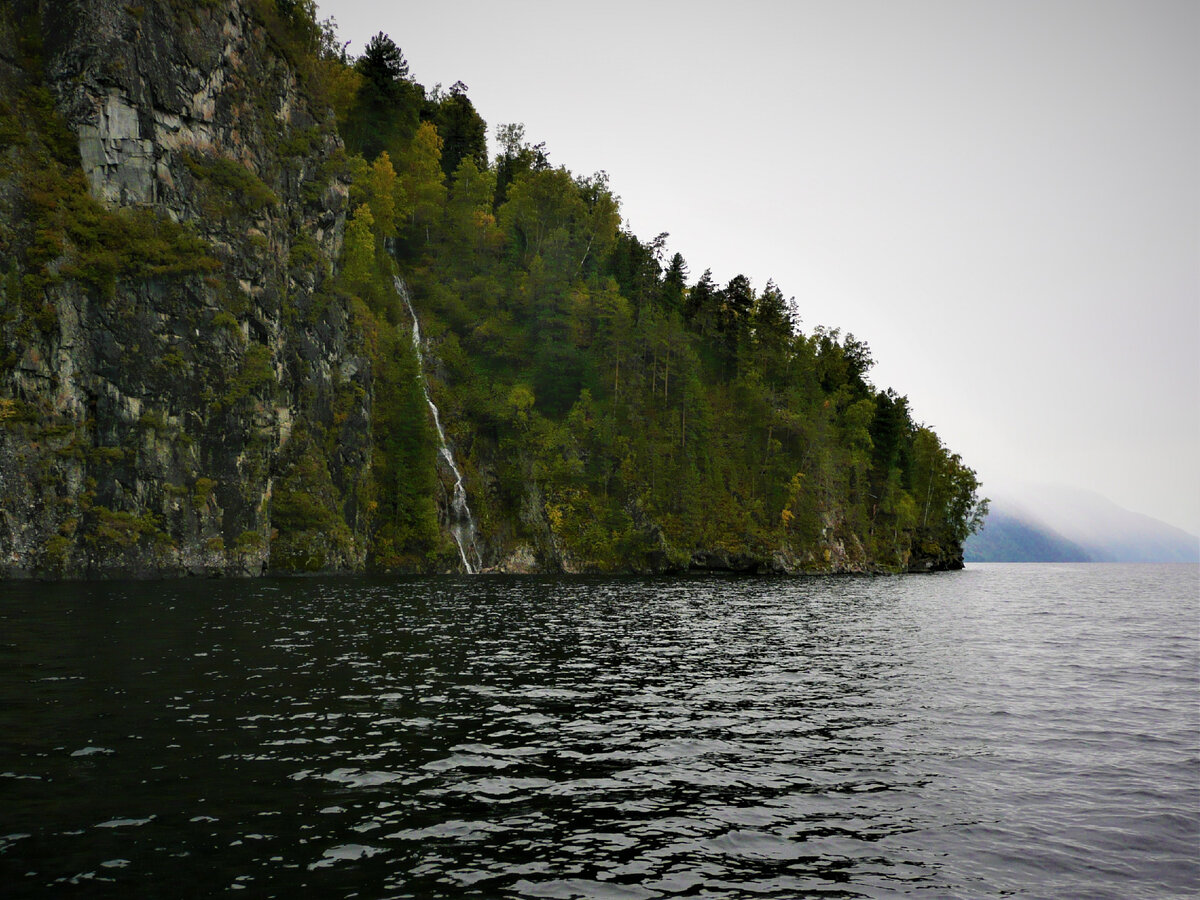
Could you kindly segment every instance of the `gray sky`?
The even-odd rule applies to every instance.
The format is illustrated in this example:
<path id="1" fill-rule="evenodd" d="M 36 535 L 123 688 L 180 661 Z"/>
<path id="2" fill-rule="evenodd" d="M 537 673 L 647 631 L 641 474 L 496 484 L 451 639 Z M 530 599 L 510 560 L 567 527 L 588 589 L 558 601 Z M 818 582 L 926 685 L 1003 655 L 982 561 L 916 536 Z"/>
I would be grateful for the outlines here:
<path id="1" fill-rule="evenodd" d="M 870 343 L 876 359 L 873 382 L 908 395 L 914 412 L 990 484 L 1048 481 L 1097 491 L 1120 504 L 1200 534 L 1200 4 L 1189 0 L 996 0 L 823 0 L 819 2 L 526 2 L 382 3 L 377 0 L 320 0 L 321 16 L 334 16 L 354 55 L 377 30 L 392 36 L 425 86 L 462 80 L 488 125 L 523 121 L 529 141 L 546 141 L 552 161 L 582 175 L 606 169 L 631 229 L 645 240 L 665 230 L 696 276 L 710 267 L 719 283 L 744 272 L 759 289 L 771 278 L 797 302 L 804 328 L 835 325 Z"/>

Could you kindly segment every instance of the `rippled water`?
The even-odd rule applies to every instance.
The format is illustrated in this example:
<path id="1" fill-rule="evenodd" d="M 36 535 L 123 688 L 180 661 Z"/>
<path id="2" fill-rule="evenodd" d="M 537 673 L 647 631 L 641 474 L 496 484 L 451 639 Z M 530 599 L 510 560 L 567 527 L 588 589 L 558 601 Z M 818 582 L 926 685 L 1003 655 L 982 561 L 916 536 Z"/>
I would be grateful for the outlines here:
<path id="1" fill-rule="evenodd" d="M 979 566 L 955 574 L 873 579 L 508 579 L 229 581 L 104 585 L 0 585 L 0 892 L 7 896 L 209 896 L 241 888 L 248 896 L 637 898 L 644 897 L 1174 897 L 1200 891 L 1200 571 L 1195 566 Z"/>

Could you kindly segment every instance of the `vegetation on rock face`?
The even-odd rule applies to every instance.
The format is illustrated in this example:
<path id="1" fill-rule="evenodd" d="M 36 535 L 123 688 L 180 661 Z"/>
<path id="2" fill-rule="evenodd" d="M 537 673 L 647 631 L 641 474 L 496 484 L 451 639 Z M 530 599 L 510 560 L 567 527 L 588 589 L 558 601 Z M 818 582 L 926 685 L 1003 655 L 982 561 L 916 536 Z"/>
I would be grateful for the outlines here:
<path id="1" fill-rule="evenodd" d="M 0 229 L 0 467 L 37 499 L 40 555 L 23 569 L 51 575 L 197 567 L 222 571 L 441 570 L 457 566 L 457 553 L 438 520 L 451 486 L 437 464 L 437 440 L 422 390 L 409 317 L 392 282 L 404 273 L 432 351 L 426 369 L 479 519 L 485 562 L 535 555 L 543 569 L 662 571 L 691 565 L 821 571 L 941 567 L 959 564 L 962 542 L 979 521 L 976 475 L 911 416 L 906 398 L 871 385 L 869 346 L 834 329 L 802 330 L 796 305 L 771 281 L 760 287 L 741 274 L 722 286 L 668 249 L 665 234 L 648 241 L 622 227 L 619 203 L 603 173 L 582 177 L 557 164 L 515 124 L 499 127 L 497 155 L 489 160 L 484 123 L 462 83 L 427 90 L 416 82 L 399 47 L 382 33 L 350 60 L 311 0 L 217 0 L 127 12 L 130 40 L 154 40 L 153 29 L 216 28 L 230 10 L 249 14 L 251 51 L 226 64 L 214 115 L 237 138 L 157 150 L 170 197 L 120 209 L 95 200 L 80 166 L 79 143 L 60 113 L 65 86 L 44 84 L 36 5 L 22 1 L 0 19 L 0 40 L 15 44 L 0 72 Z M 99 314 L 87 351 L 95 372 L 46 366 L 83 327 L 61 319 Z M 137 92 L 135 76 L 107 63 L 95 91 Z M 51 402 L 49 384 L 61 377 L 89 401 Z M 218 49 L 196 46 L 188 56 L 219 59 Z M 130 561 L 125 568 L 103 565 L 105 553 Z"/>
<path id="2" fill-rule="evenodd" d="M 38 317 L 45 306 L 45 288 L 66 278 L 87 282 L 111 299 L 117 280 L 181 275 L 214 270 L 218 264 L 195 231 L 146 208 L 108 209 L 92 196 L 80 167 L 78 148 L 55 111 L 49 92 L 36 82 L 11 89 L 0 106 L 0 120 L 15 136 L 0 160 L 0 176 L 12 186 L 16 214 L 0 225 L 0 252 L 7 260 L 9 273 L 20 272 L 19 290 L 14 282 L 5 292 L 4 321 L 14 325 L 16 338 L 23 334 L 19 319 L 39 324 Z"/>
<path id="3" fill-rule="evenodd" d="M 328 109 L 326 77 L 346 67 L 323 63 L 304 15 L 254 19 L 234 0 L 146 6 L 136 15 L 119 5 L 83 3 L 69 17 L 61 7 L 19 0 L 0 9 L 0 225 L 0 468 L 0 573 L 62 576 L 261 571 L 264 567 L 353 569 L 366 557 L 365 503 L 368 486 L 370 365 L 356 365 L 364 338 L 350 327 L 349 299 L 335 295 L 333 277 L 344 206 L 344 157 Z M 321 563 L 304 550 L 314 532 L 320 537 Z M 298 73 L 285 60 L 281 41 L 306 68 Z"/>

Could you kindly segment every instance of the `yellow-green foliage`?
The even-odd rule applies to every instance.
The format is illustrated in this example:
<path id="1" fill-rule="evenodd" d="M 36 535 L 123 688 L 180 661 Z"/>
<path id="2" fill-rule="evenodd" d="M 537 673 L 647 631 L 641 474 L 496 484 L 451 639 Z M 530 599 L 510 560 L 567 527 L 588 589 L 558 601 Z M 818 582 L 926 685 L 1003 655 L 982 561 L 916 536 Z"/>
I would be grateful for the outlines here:
<path id="1" fill-rule="evenodd" d="M 263 544 L 263 538 L 259 533 L 251 531 L 244 531 L 237 538 L 234 545 L 234 552 L 243 553 L 251 552 L 260 548 Z"/>
<path id="2" fill-rule="evenodd" d="M 446 199 L 445 176 L 441 166 L 441 154 L 443 142 L 432 123 L 424 122 L 419 126 L 410 146 L 400 163 L 396 185 L 395 216 L 399 219 L 408 219 L 413 225 L 426 228 L 439 219 Z"/>
<path id="3" fill-rule="evenodd" d="M 106 209 L 90 196 L 81 173 L 72 173 L 65 177 L 52 169 L 30 174 L 24 185 L 29 207 L 41 226 L 36 229 L 30 259 L 42 272 L 34 274 L 52 280 L 44 267 L 60 255 L 67 259 L 59 270 L 61 274 L 88 282 L 111 294 L 116 280 L 178 275 L 216 269 L 217 264 L 208 251 L 208 245 L 188 227 L 173 222 L 146 208 Z"/>
<path id="4" fill-rule="evenodd" d="M 326 458 L 317 445 L 302 428 L 292 435 L 295 456 L 275 488 L 271 504 L 271 522 L 277 532 L 270 546 L 272 568 L 293 571 L 317 571 L 330 566 L 343 565 L 353 552 L 353 537 L 341 513 L 339 495 L 328 468 Z"/>
<path id="5" fill-rule="evenodd" d="M 374 219 L 375 234 L 385 238 L 395 236 L 397 223 L 396 204 L 397 176 L 387 151 L 383 151 L 372 165 L 369 179 L 370 189 L 368 197 Z"/>
<path id="6" fill-rule="evenodd" d="M 368 289 L 377 277 L 375 260 L 376 254 L 376 241 L 373 233 L 374 219 L 370 206 L 364 203 L 357 208 L 347 224 L 343 251 L 342 276 L 348 288 L 360 292 Z"/>
<path id="7" fill-rule="evenodd" d="M 221 400 L 225 407 L 230 407 L 249 397 L 257 395 L 275 383 L 276 378 L 270 351 L 267 347 L 259 344 L 251 344 L 246 350 L 239 370 L 232 380 L 226 393 Z"/>
<path id="8" fill-rule="evenodd" d="M 25 123 L 21 138 L 2 159 L 18 187 L 18 202 L 11 219 L 0 228 L 0 247 L 16 265 L 9 273 L 20 272 L 21 296 L 27 320 L 43 331 L 53 331 L 57 324 L 55 312 L 46 299 L 45 288 L 66 277 L 90 283 L 111 298 L 118 280 L 176 276 L 213 270 L 218 266 L 206 243 L 188 226 L 180 225 L 146 208 L 109 210 L 92 197 L 81 171 L 75 141 L 54 109 L 53 101 L 47 90 L 34 85 L 17 92 L 9 114 Z"/>
<path id="9" fill-rule="evenodd" d="M 0 427 L 17 427 L 23 425 L 35 424 L 40 418 L 38 411 L 34 406 L 20 399 L 0 398 Z"/>
<path id="10" fill-rule="evenodd" d="M 58 533 L 49 537 L 44 544 L 40 563 L 41 567 L 55 573 L 60 572 L 65 564 L 67 556 L 72 545 L 71 539 Z"/>
<path id="11" fill-rule="evenodd" d="M 290 268 L 312 272 L 320 276 L 328 275 L 328 263 L 318 244 L 312 236 L 307 234 L 302 234 L 297 236 L 290 246 L 288 263 Z"/>
<path id="12" fill-rule="evenodd" d="M 223 310 L 219 310 L 213 317 L 211 322 L 212 328 L 222 328 L 236 334 L 240 337 L 241 333 L 239 323 L 236 317 L 227 311 Z"/>
<path id="13" fill-rule="evenodd" d="M 229 216 L 237 209 L 247 213 L 257 213 L 279 204 L 279 197 L 249 168 L 237 160 L 214 154 L 186 154 L 183 158 L 186 167 L 201 185 L 206 212 L 215 216 Z"/>
<path id="14" fill-rule="evenodd" d="M 416 358 L 407 332 L 394 327 L 383 327 L 379 335 L 379 349 L 375 359 L 375 393 L 372 415 L 373 448 L 372 459 L 373 498 L 370 503 L 372 532 L 372 563 L 377 569 L 424 568 L 440 543 L 434 499 L 437 488 L 435 463 L 436 443 L 420 384 Z"/>
<path id="15" fill-rule="evenodd" d="M 90 508 L 91 526 L 86 535 L 87 542 L 97 549 L 114 548 L 128 548 L 147 542 L 160 549 L 169 548 L 173 543 L 169 535 L 163 530 L 161 520 L 151 513 L 137 515 L 124 511 L 114 511 L 100 505 L 94 505 Z"/>
<path id="16" fill-rule="evenodd" d="M 197 509 L 201 509 L 206 506 L 217 485 L 215 480 L 202 476 L 197 478 L 193 485 L 192 496 L 192 504 Z"/>

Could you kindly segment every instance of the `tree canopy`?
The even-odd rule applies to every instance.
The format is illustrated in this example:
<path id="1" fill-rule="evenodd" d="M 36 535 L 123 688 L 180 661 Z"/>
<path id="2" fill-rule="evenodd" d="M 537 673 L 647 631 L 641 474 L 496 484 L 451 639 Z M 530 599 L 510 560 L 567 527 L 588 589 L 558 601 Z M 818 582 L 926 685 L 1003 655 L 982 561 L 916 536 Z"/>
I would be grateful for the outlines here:
<path id="1" fill-rule="evenodd" d="M 912 416 L 907 397 L 871 385 L 869 344 L 832 327 L 802 331 L 797 303 L 769 280 L 760 288 L 744 273 L 719 286 L 708 268 L 698 275 L 663 233 L 646 242 L 622 223 L 620 203 L 603 172 L 583 178 L 552 162 L 544 144 L 531 144 L 519 123 L 499 125 L 489 159 L 486 126 L 460 83 L 427 91 L 413 79 L 400 48 L 379 33 L 351 67 L 362 80 L 345 116 L 355 210 L 348 227 L 340 278 L 344 291 L 363 299 L 390 336 L 378 345 L 403 359 L 405 317 L 382 312 L 399 308 L 390 284 L 397 266 L 404 271 L 438 363 L 432 390 L 438 398 L 485 534 L 540 542 L 548 532 L 563 554 L 596 568 L 650 565 L 666 557 L 684 563 L 695 550 L 721 549 L 768 559 L 780 553 L 805 569 L 857 566 L 897 569 L 952 557 L 980 517 L 975 473 Z M 419 397 L 396 380 L 412 375 L 412 362 L 384 364 L 378 464 L 393 494 L 414 502 L 432 478 L 410 467 L 432 465 L 431 432 L 402 423 L 405 415 L 425 417 Z M 392 502 L 380 508 L 381 559 L 416 560 L 436 541 L 427 506 L 418 516 Z"/>

